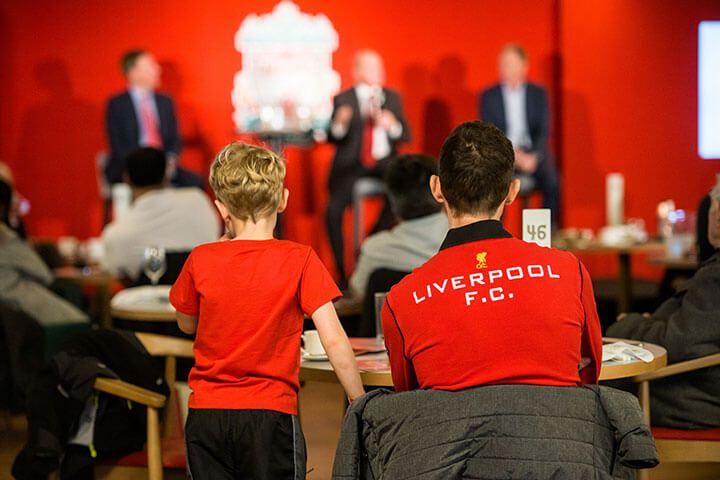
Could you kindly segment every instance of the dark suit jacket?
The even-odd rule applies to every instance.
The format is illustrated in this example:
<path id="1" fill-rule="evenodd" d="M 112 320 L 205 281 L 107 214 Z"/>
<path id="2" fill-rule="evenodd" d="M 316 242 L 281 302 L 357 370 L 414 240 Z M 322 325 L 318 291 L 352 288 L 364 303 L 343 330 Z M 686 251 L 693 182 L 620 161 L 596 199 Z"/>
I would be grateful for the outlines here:
<path id="1" fill-rule="evenodd" d="M 112 97 L 108 102 L 106 113 L 106 125 L 110 147 L 110 155 L 105 171 L 106 177 L 110 183 L 121 182 L 125 158 L 128 154 L 139 147 L 139 126 L 138 117 L 134 107 L 130 93 L 127 91 Z M 161 138 L 166 152 L 179 155 L 181 148 L 181 144 L 173 102 L 171 98 L 165 95 L 154 93 L 158 114 Z"/>
<path id="2" fill-rule="evenodd" d="M 648 319 L 637 313 L 630 313 L 622 320 L 611 325 L 606 332 L 607 336 L 633 339 L 658 344 L 667 349 L 668 363 L 672 364 L 720 352 L 720 251 L 708 259 L 689 281 L 674 296 L 663 303 Z M 681 429 L 720 428 L 720 367 L 716 366 L 655 381 L 651 384 L 651 416 L 653 425 Z"/>
<path id="3" fill-rule="evenodd" d="M 362 165 L 360 158 L 364 125 L 362 116 L 360 114 L 360 106 L 354 87 L 337 94 L 333 100 L 333 120 L 338 107 L 342 105 L 350 105 L 354 111 L 347 134 L 341 138 L 335 138 L 330 130 L 328 134 L 328 140 L 336 145 L 336 151 L 331 170 L 329 181 L 345 177 L 359 177 L 369 173 Z M 399 143 L 410 141 L 410 130 L 404 114 L 399 94 L 392 90 L 383 88 L 385 100 L 382 108 L 393 113 L 402 125 L 402 135 L 397 139 L 389 139 L 391 150 L 390 155 L 384 159 L 379 160 L 377 169 L 378 173 L 382 172 L 389 159 L 397 154 L 397 147 Z"/>
<path id="4" fill-rule="evenodd" d="M 541 160 L 547 157 L 547 147 L 549 131 L 549 111 L 547 94 L 544 88 L 536 84 L 527 82 L 526 87 L 526 113 L 529 132 L 532 144 L 531 150 L 539 155 Z M 497 84 L 487 89 L 481 94 L 479 107 L 480 117 L 484 122 L 492 123 L 505 133 L 507 132 L 506 116 L 501 85 Z"/>

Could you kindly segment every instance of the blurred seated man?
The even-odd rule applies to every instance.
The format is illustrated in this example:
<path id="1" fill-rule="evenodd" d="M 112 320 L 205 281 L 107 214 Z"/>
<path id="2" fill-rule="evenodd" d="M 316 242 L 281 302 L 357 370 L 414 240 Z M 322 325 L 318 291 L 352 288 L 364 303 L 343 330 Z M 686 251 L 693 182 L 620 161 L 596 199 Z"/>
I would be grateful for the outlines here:
<path id="1" fill-rule="evenodd" d="M 170 159 L 172 184 L 179 187 L 194 186 L 202 188 L 204 180 L 193 172 L 179 167 L 178 162 L 182 146 L 173 99 L 157 92 L 161 78 L 161 68 L 152 53 L 143 49 L 127 51 L 121 59 L 121 68 L 127 82 L 127 89 L 109 99 L 106 111 L 106 128 L 110 150 L 105 172 L 106 180 L 112 184 L 122 181 L 125 159 L 129 153 L 141 147 L 152 147 L 166 151 Z"/>
<path id="2" fill-rule="evenodd" d="M 540 190 L 543 195 L 543 207 L 551 210 L 553 224 L 557 227 L 559 220 L 560 195 L 558 173 L 548 149 L 550 118 L 547 91 L 541 86 L 527 81 L 528 69 L 528 55 L 524 48 L 518 44 L 510 43 L 503 47 L 498 57 L 498 63 L 500 82 L 482 92 L 480 100 L 480 117 L 483 121 L 491 123 L 503 131 L 512 143 L 515 153 L 515 165 L 516 175 L 524 184 L 522 188 L 523 195 L 527 190 Z"/>
<path id="3" fill-rule="evenodd" d="M 708 214 L 708 240 L 715 253 L 704 262 L 692 278 L 671 298 L 666 301 L 652 314 L 632 313 L 620 316 L 617 322 L 608 328 L 607 336 L 634 339 L 662 345 L 667 351 L 669 364 L 680 362 L 720 352 L 720 251 L 720 181 L 711 194 L 711 205 Z M 720 428 L 720 367 L 714 367 L 655 381 L 650 388 L 653 425 L 684 429 Z"/>
<path id="4" fill-rule="evenodd" d="M 168 163 L 163 151 L 146 147 L 135 151 L 127 157 L 125 179 L 132 189 L 133 205 L 126 214 L 106 227 L 103 232 L 104 256 L 103 266 L 113 275 L 135 281 L 141 272 L 145 247 L 159 246 L 171 251 L 189 251 L 197 245 L 216 241 L 220 234 L 220 223 L 210 200 L 203 191 L 194 187 L 168 189 Z"/>
<path id="5" fill-rule="evenodd" d="M 369 277 L 377 269 L 386 269 L 409 273 L 424 263 L 437 252 L 447 232 L 447 218 L 440 205 L 433 197 L 429 185 L 430 178 L 437 173 L 437 163 L 432 157 L 417 154 L 399 156 L 390 162 L 385 177 L 385 182 L 392 208 L 400 223 L 391 230 L 380 232 L 367 238 L 363 244 L 355 270 L 350 279 L 352 297 L 362 298 L 365 293 Z"/>
<path id="6" fill-rule="evenodd" d="M 13 204 L 13 192 L 11 186 L 0 179 L 0 251 L 0 304 L 21 311 L 44 326 L 73 323 L 84 323 L 89 321 L 87 315 L 48 289 L 53 280 L 52 274 L 46 265 L 31 246 L 21 239 L 7 223 L 8 213 Z"/>
<path id="7" fill-rule="evenodd" d="M 498 128 L 488 123 L 468 122 L 456 127 L 442 146 L 437 176 L 432 176 L 430 185 L 434 196 L 443 206 L 448 217 L 449 231 L 438 253 L 391 289 L 382 310 L 382 322 L 395 390 L 433 389 L 454 391 L 489 384 L 526 384 L 560 386 L 576 386 L 586 383 L 597 383 L 601 367 L 602 344 L 601 331 L 589 275 L 579 260 L 571 253 L 543 247 L 512 238 L 500 222 L 505 206 L 513 202 L 519 192 L 519 180 L 513 179 L 514 155 L 512 144 Z"/>

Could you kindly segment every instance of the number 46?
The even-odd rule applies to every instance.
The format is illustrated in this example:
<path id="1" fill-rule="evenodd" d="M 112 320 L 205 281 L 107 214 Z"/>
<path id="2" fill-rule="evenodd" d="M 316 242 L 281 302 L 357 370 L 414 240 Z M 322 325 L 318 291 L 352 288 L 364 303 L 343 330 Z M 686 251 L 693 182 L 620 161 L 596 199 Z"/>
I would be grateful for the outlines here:
<path id="1" fill-rule="evenodd" d="M 547 225 L 541 225 L 537 226 L 533 224 L 527 224 L 527 232 L 532 240 L 538 239 L 539 240 L 545 240 L 547 236 Z"/>

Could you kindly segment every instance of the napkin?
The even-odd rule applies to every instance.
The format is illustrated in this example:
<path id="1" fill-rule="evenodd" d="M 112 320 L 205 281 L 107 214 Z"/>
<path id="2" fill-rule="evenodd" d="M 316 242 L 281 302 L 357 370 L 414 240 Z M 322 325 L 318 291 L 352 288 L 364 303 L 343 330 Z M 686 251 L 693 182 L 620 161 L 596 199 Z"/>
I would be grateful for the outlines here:
<path id="1" fill-rule="evenodd" d="M 145 286 L 129 288 L 121 291 L 114 296 L 111 301 L 111 307 L 125 310 L 132 309 L 136 309 L 148 311 L 175 311 L 169 301 L 169 297 L 170 285 L 159 285 L 157 286 Z"/>
<path id="2" fill-rule="evenodd" d="M 641 346 L 637 345 L 633 345 L 625 342 L 617 342 L 603 345 L 602 360 L 604 362 L 612 361 L 617 362 L 631 362 L 636 360 L 640 360 L 646 363 L 651 362 L 654 358 L 653 354 L 649 351 Z"/>

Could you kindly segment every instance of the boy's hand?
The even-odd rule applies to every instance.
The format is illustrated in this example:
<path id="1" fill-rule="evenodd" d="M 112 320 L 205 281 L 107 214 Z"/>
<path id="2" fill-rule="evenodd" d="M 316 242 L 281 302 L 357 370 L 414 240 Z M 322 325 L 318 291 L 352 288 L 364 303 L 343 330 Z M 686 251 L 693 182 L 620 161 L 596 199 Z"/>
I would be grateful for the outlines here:
<path id="1" fill-rule="evenodd" d="M 320 337 L 321 342 L 326 352 L 337 377 L 342 385 L 350 402 L 356 399 L 365 393 L 354 353 L 346 334 L 338 318 L 332 302 L 328 302 L 316 310 L 311 316 Z"/>

